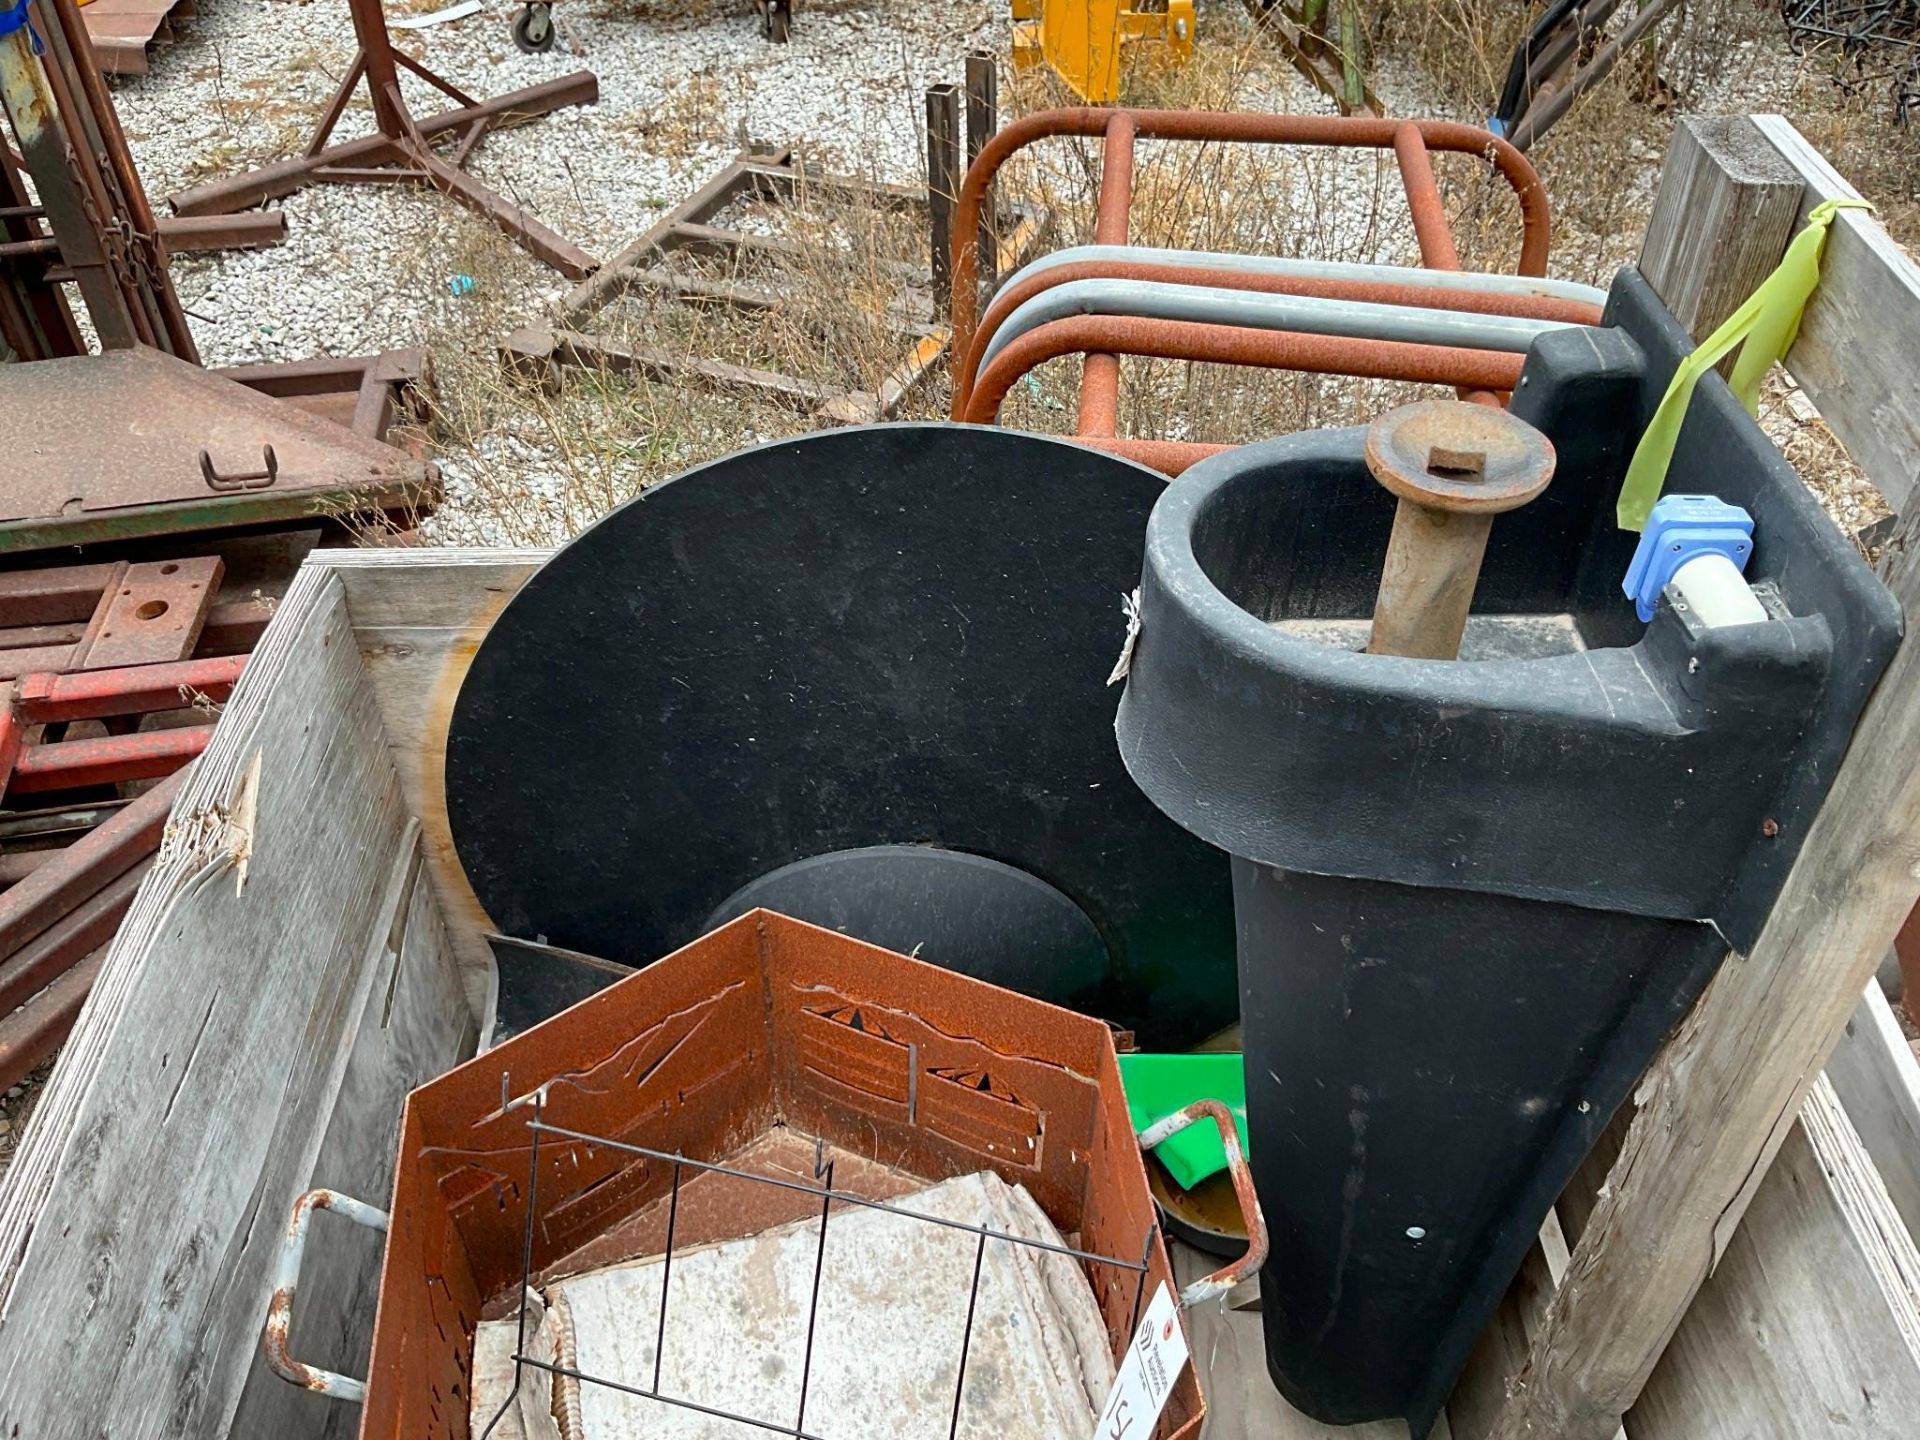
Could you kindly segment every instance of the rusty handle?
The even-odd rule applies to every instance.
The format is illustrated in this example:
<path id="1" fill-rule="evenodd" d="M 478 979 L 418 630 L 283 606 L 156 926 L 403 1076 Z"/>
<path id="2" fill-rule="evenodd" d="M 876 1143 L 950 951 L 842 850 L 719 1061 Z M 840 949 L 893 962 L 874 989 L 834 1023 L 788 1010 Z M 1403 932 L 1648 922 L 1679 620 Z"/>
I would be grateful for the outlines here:
<path id="1" fill-rule="evenodd" d="M 263 1337 L 263 1347 L 267 1361 L 275 1373 L 291 1383 L 338 1400 L 360 1404 L 366 1397 L 365 1381 L 301 1362 L 291 1356 L 289 1346 L 294 1299 L 312 1213 L 326 1208 L 366 1228 L 383 1232 L 389 1227 L 389 1214 L 332 1189 L 318 1188 L 307 1192 L 296 1201 L 285 1235 Z"/>
<path id="2" fill-rule="evenodd" d="M 1224 1297 L 1241 1280 L 1258 1270 L 1268 1256 L 1268 1240 L 1265 1223 L 1232 1112 L 1219 1100 L 1202 1098 L 1156 1122 L 1138 1135 L 1142 1152 L 1148 1152 L 1205 1117 L 1218 1127 L 1228 1170 L 1248 1235 L 1248 1249 L 1240 1259 L 1186 1286 L 1179 1298 L 1183 1307 L 1192 1308 L 1208 1300 Z"/>

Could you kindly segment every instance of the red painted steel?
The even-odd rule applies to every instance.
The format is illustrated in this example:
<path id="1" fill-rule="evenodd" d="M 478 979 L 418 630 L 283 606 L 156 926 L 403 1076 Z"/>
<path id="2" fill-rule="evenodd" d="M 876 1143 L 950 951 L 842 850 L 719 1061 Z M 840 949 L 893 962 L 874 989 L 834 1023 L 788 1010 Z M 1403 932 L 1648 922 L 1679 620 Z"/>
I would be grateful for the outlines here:
<path id="1" fill-rule="evenodd" d="M 186 727 L 39 745 L 24 750 L 15 764 L 9 791 L 23 794 L 110 784 L 168 776 L 204 751 L 214 728 L 208 725 Z"/>
<path id="2" fill-rule="evenodd" d="M 1455 385 L 1464 398 L 1497 405 L 1518 377 L 1518 360 L 1450 347 L 1289 335 L 1259 345 L 1244 330 L 1185 322 L 1122 320 L 1119 325 L 1147 327 L 1126 332 L 1067 320 L 1044 326 L 1002 351 L 988 370 L 1000 392 L 983 404 L 973 392 L 990 378 L 973 372 L 993 332 L 1019 300 L 993 303 L 986 326 L 978 321 L 978 222 L 983 198 L 1005 160 L 1025 146 L 1047 137 L 1102 135 L 1104 152 L 1094 243 L 1127 244 L 1136 142 L 1140 139 L 1393 149 L 1425 266 L 1457 270 L 1459 261 L 1432 167 L 1431 151 L 1478 155 L 1508 182 L 1518 201 L 1522 234 L 1517 274 L 1544 276 L 1550 235 L 1548 198 L 1529 162 L 1511 145 L 1476 126 L 1440 121 L 1084 107 L 1040 112 L 1017 119 L 988 140 L 962 183 L 952 226 L 957 239 L 950 310 L 955 355 L 966 356 L 956 376 L 951 414 L 958 420 L 990 421 L 1015 378 L 1049 358 L 1085 353 L 1076 431 L 1082 440 L 1177 473 L 1177 469 L 1217 449 L 1186 442 L 1117 442 L 1120 353 L 1193 361 L 1216 359 L 1228 352 L 1248 356 L 1228 363 Z M 1072 278 L 1141 276 L 1131 266 L 1090 264 L 1039 282 L 1021 298 Z M 1076 337 L 1130 334 L 1143 350 Z M 1526 314 L 1527 309 L 1493 310 L 1483 301 L 1469 308 L 1485 313 Z M 1152 277 L 1178 283 L 1205 283 L 1186 273 Z M 1388 303 L 1432 303 L 1360 295 L 1349 289 L 1345 295 Z M 1512 376 L 1495 383 L 1460 377 L 1470 375 Z M 1235 288 L 1266 289 L 1243 276 Z M 1206 354 L 1171 348 L 1184 340 Z"/>
<path id="3" fill-rule="evenodd" d="M 30 724 L 182 709 L 200 698 L 217 702 L 227 698 L 249 659 L 240 655 L 61 675 L 39 674 L 21 680 L 16 708 L 22 720 Z"/>

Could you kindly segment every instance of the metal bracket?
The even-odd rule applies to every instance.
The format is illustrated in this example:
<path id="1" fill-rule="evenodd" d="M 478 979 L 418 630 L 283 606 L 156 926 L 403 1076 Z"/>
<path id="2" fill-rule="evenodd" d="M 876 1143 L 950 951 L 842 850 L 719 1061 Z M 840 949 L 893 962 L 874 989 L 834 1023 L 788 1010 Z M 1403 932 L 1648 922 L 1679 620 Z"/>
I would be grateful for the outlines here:
<path id="1" fill-rule="evenodd" d="M 224 475 L 217 472 L 209 452 L 203 448 L 199 453 L 200 469 L 206 485 L 215 492 L 230 493 L 265 489 L 274 485 L 278 475 L 277 458 L 271 444 L 263 446 L 264 469 L 260 471 L 240 472 Z"/>
<path id="2" fill-rule="evenodd" d="M 272 1371 L 292 1383 L 335 1399 L 357 1404 L 365 1401 L 366 1381 L 299 1362 L 288 1353 L 293 1303 L 312 1213 L 317 1209 L 329 1209 L 366 1228 L 384 1232 L 389 1226 L 389 1214 L 334 1190 L 321 1188 L 304 1193 L 295 1203 L 284 1240 L 264 1331 L 263 1350 Z"/>
<path id="3" fill-rule="evenodd" d="M 1189 1310 L 1208 1300 L 1224 1298 L 1241 1280 L 1257 1272 L 1267 1258 L 1269 1246 L 1265 1223 L 1233 1115 L 1220 1100 L 1202 1098 L 1165 1117 L 1139 1133 L 1138 1140 L 1142 1153 L 1148 1152 L 1203 1118 L 1211 1119 L 1219 1129 L 1229 1175 L 1240 1206 L 1248 1238 L 1247 1253 L 1230 1264 L 1189 1284 L 1180 1294 L 1180 1304 Z"/>

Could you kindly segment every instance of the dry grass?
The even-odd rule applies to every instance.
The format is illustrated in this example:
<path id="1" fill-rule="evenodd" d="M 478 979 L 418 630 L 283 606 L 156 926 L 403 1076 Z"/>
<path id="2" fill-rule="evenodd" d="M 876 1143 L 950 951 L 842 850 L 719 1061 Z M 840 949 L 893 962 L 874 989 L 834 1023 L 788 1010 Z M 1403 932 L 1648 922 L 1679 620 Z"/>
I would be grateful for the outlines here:
<path id="1" fill-rule="evenodd" d="M 442 398 L 431 428 L 457 500 L 432 534 L 469 543 L 557 543 L 656 479 L 750 443 L 818 428 L 808 409 L 688 383 L 571 371 L 556 390 L 509 377 L 493 359 L 497 340 L 533 317 L 493 303 L 489 274 L 518 261 L 494 233 L 466 224 L 457 267 L 479 280 L 474 297 L 434 336 Z M 1772 0 L 1696 0 L 1625 57 L 1608 81 L 1583 98 L 1533 154 L 1555 204 L 1555 273 L 1604 284 L 1637 250 L 1672 125 L 1686 111 L 1783 110 L 1876 199 L 1897 237 L 1920 231 L 1920 138 L 1894 126 L 1887 93 L 1836 84 L 1832 58 L 1791 54 Z M 747 205 L 715 222 L 791 241 L 793 254 L 725 263 L 676 257 L 671 269 L 780 296 L 771 308 L 748 312 L 633 295 L 582 326 L 603 340 L 790 374 L 849 391 L 870 393 L 908 351 L 912 322 L 933 323 L 922 229 L 898 210 L 809 198 L 795 211 Z M 1147 144 L 1138 151 L 1133 239 L 1140 244 L 1408 263 L 1418 258 L 1391 155 L 1242 146 Z M 1125 434 L 1241 442 L 1318 426 L 1359 423 L 1419 391 L 1417 387 L 1169 362 L 1128 361 L 1120 400 Z M 1390 0 L 1372 9 L 1380 88 L 1391 107 L 1483 119 L 1531 9 L 1505 0 Z M 1129 72 L 1129 102 L 1149 106 L 1264 110 L 1323 106 L 1236 11 L 1208 10 L 1190 64 L 1156 64 L 1147 48 Z M 1003 195 L 1019 195 L 1052 215 L 1051 247 L 1090 236 L 1099 175 L 1099 142 L 1058 140 L 1024 151 L 1003 173 Z M 1465 264 L 1508 269 L 1518 254 L 1512 195 L 1477 159 L 1443 157 L 1437 167 Z M 1762 418 L 1850 527 L 1873 509 L 1830 434 L 1774 386 Z M 692 75 L 665 105 L 633 122 L 650 149 L 684 154 L 724 136 L 725 93 L 713 76 Z M 1002 424 L 1058 434 L 1073 428 L 1080 363 L 1068 358 L 1039 367 L 1007 397 Z M 1002 74 L 1002 112 L 1021 113 L 1071 100 L 1046 70 Z M 903 418 L 945 415 L 949 389 L 943 372 L 902 407 Z M 862 150 L 854 136 L 820 157 L 837 169 Z"/>

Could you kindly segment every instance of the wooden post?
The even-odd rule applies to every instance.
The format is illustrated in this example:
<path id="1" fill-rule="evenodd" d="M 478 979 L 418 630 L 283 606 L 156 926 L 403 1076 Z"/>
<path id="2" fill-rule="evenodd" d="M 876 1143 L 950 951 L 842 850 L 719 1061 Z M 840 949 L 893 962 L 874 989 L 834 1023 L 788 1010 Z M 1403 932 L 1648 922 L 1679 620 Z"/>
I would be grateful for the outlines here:
<path id="1" fill-rule="evenodd" d="M 1637 1397 L 1703 1279 L 1719 1259 L 1920 888 L 1920 649 L 1909 632 L 1864 711 L 1843 764 L 1751 954 L 1730 958 L 1642 1080 L 1636 1115 L 1494 1434 L 1497 1440 L 1604 1440 Z M 1862 295 L 1914 295 L 1912 262 L 1863 243 L 1857 280 L 1829 265 L 1820 292 L 1831 313 L 1850 313 Z M 1908 617 L 1920 615 L 1920 518 L 1909 512 L 1887 546 L 1880 573 Z M 1911 368 L 1874 372 L 1875 409 L 1885 413 L 1915 404 Z M 1727 194 L 1720 213 L 1736 208 L 1730 180 L 1674 182 L 1671 162 L 1660 203 L 1685 206 L 1695 194 Z M 1916 304 L 1887 300 L 1863 324 L 1895 335 L 1916 324 Z M 1726 277 L 1735 265 L 1720 249 L 1695 245 L 1692 272 Z M 1677 263 L 1668 273 L 1676 294 L 1726 294 L 1733 283 L 1680 282 Z M 1809 165 L 1769 135 L 1810 186 Z M 1656 218 L 1657 228 L 1681 224 L 1672 214 Z M 1738 245 L 1738 231 L 1708 230 Z M 1707 299 L 1696 318 L 1710 324 Z M 1852 298 L 1826 292 L 1844 284 Z"/>
<path id="2" fill-rule="evenodd" d="M 1796 169 L 1776 151 L 1749 117 L 1682 117 L 1674 132 L 1639 262 L 1642 273 L 1695 341 L 1704 340 L 1757 288 L 1780 260 L 1798 220 L 1803 182 Z"/>
<path id="3" fill-rule="evenodd" d="M 935 316 L 947 314 L 951 301 L 952 251 L 952 214 L 960 180 L 960 87 L 949 83 L 931 87 L 926 95 L 931 261 Z"/>
<path id="4" fill-rule="evenodd" d="M 977 51 L 969 54 L 966 64 L 966 160 L 969 171 L 985 144 L 997 130 L 997 71 L 994 59 L 989 53 Z M 997 284 L 998 247 L 994 189 L 990 185 L 982 194 L 977 238 L 977 273 L 982 294 L 990 294 Z M 984 309 L 982 300 L 975 303 Z"/>

